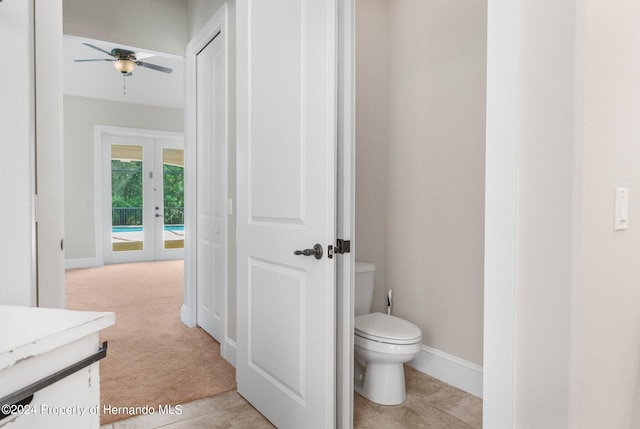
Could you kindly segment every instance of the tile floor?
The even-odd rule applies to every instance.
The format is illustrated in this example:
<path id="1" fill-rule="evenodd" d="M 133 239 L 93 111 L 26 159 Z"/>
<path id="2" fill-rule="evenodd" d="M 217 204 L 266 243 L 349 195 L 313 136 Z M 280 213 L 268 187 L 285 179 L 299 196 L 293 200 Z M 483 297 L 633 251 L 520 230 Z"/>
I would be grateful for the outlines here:
<path id="1" fill-rule="evenodd" d="M 406 366 L 405 372 L 407 391 L 407 400 L 400 406 L 384 406 L 373 403 L 354 393 L 354 429 L 374 429 L 378 428 L 391 429 L 411 428 L 456 429 L 482 429 L 482 400 Z M 183 405 L 181 415 L 157 415 L 137 416 L 102 426 L 101 429 L 187 429 L 246 428 L 257 429 L 274 427 L 234 390 L 214 397 L 201 399 Z"/>
<path id="2" fill-rule="evenodd" d="M 476 397 L 417 371 L 410 367 L 405 366 L 405 380 L 407 391 L 407 399 L 403 404 L 395 406 L 385 406 L 372 403 L 358 394 L 354 394 L 354 429 L 374 429 L 378 428 L 391 429 L 411 428 L 456 429 L 482 429 L 482 400 Z"/>

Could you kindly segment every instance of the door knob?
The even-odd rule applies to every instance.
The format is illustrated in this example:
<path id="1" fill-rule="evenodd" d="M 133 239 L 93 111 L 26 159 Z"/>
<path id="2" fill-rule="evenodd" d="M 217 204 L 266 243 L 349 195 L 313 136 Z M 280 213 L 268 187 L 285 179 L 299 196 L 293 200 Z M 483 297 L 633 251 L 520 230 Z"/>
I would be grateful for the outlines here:
<path id="1" fill-rule="evenodd" d="M 157 214 L 156 212 L 155 217 L 163 217 L 163 215 Z"/>
<path id="2" fill-rule="evenodd" d="M 321 245 L 316 243 L 312 249 L 297 250 L 293 252 L 296 255 L 313 256 L 318 260 L 322 258 L 323 254 L 323 249 Z"/>

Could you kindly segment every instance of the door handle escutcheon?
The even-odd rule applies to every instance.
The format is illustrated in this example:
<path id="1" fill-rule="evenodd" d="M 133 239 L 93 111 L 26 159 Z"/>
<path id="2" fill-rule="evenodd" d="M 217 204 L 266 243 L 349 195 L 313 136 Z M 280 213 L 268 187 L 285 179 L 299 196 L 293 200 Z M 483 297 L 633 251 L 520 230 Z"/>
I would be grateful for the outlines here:
<path id="1" fill-rule="evenodd" d="M 312 249 L 310 249 L 298 250 L 294 251 L 294 255 L 314 256 L 318 260 L 322 258 L 323 254 L 323 249 L 321 245 L 316 243 Z"/>

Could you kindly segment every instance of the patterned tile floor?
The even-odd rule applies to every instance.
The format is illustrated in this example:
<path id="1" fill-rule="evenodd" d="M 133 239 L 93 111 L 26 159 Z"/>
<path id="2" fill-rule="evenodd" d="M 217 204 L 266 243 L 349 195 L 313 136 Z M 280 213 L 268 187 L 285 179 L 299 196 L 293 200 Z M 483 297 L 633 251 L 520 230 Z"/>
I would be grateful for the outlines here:
<path id="1" fill-rule="evenodd" d="M 402 429 L 406 428 L 461 429 L 482 429 L 482 400 L 469 394 L 419 372 L 409 367 L 405 367 L 405 373 L 407 389 L 407 400 L 403 404 L 396 406 L 384 406 L 372 403 L 358 394 L 354 394 L 354 429 Z M 102 426 L 101 429 L 185 429 L 246 428 L 257 429 L 274 427 L 234 390 L 214 397 L 197 400 L 183 405 L 181 415 L 157 415 L 137 416 Z"/>

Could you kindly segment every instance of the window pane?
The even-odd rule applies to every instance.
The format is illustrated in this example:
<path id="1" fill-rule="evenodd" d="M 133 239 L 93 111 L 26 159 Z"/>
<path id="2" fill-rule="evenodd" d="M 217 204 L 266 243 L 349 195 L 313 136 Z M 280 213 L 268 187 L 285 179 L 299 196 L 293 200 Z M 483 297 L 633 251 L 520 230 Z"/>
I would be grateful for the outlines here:
<path id="1" fill-rule="evenodd" d="M 164 205 L 164 228 L 163 233 L 165 249 L 180 248 L 184 248 L 184 153 L 183 149 L 165 148 L 162 153 L 163 163 L 163 183 Z"/>
<path id="2" fill-rule="evenodd" d="M 143 150 L 142 146 L 122 145 L 112 145 L 111 150 L 112 217 L 112 248 L 114 252 L 129 251 L 140 251 L 144 249 L 143 200 L 143 169 L 142 156 Z"/>

